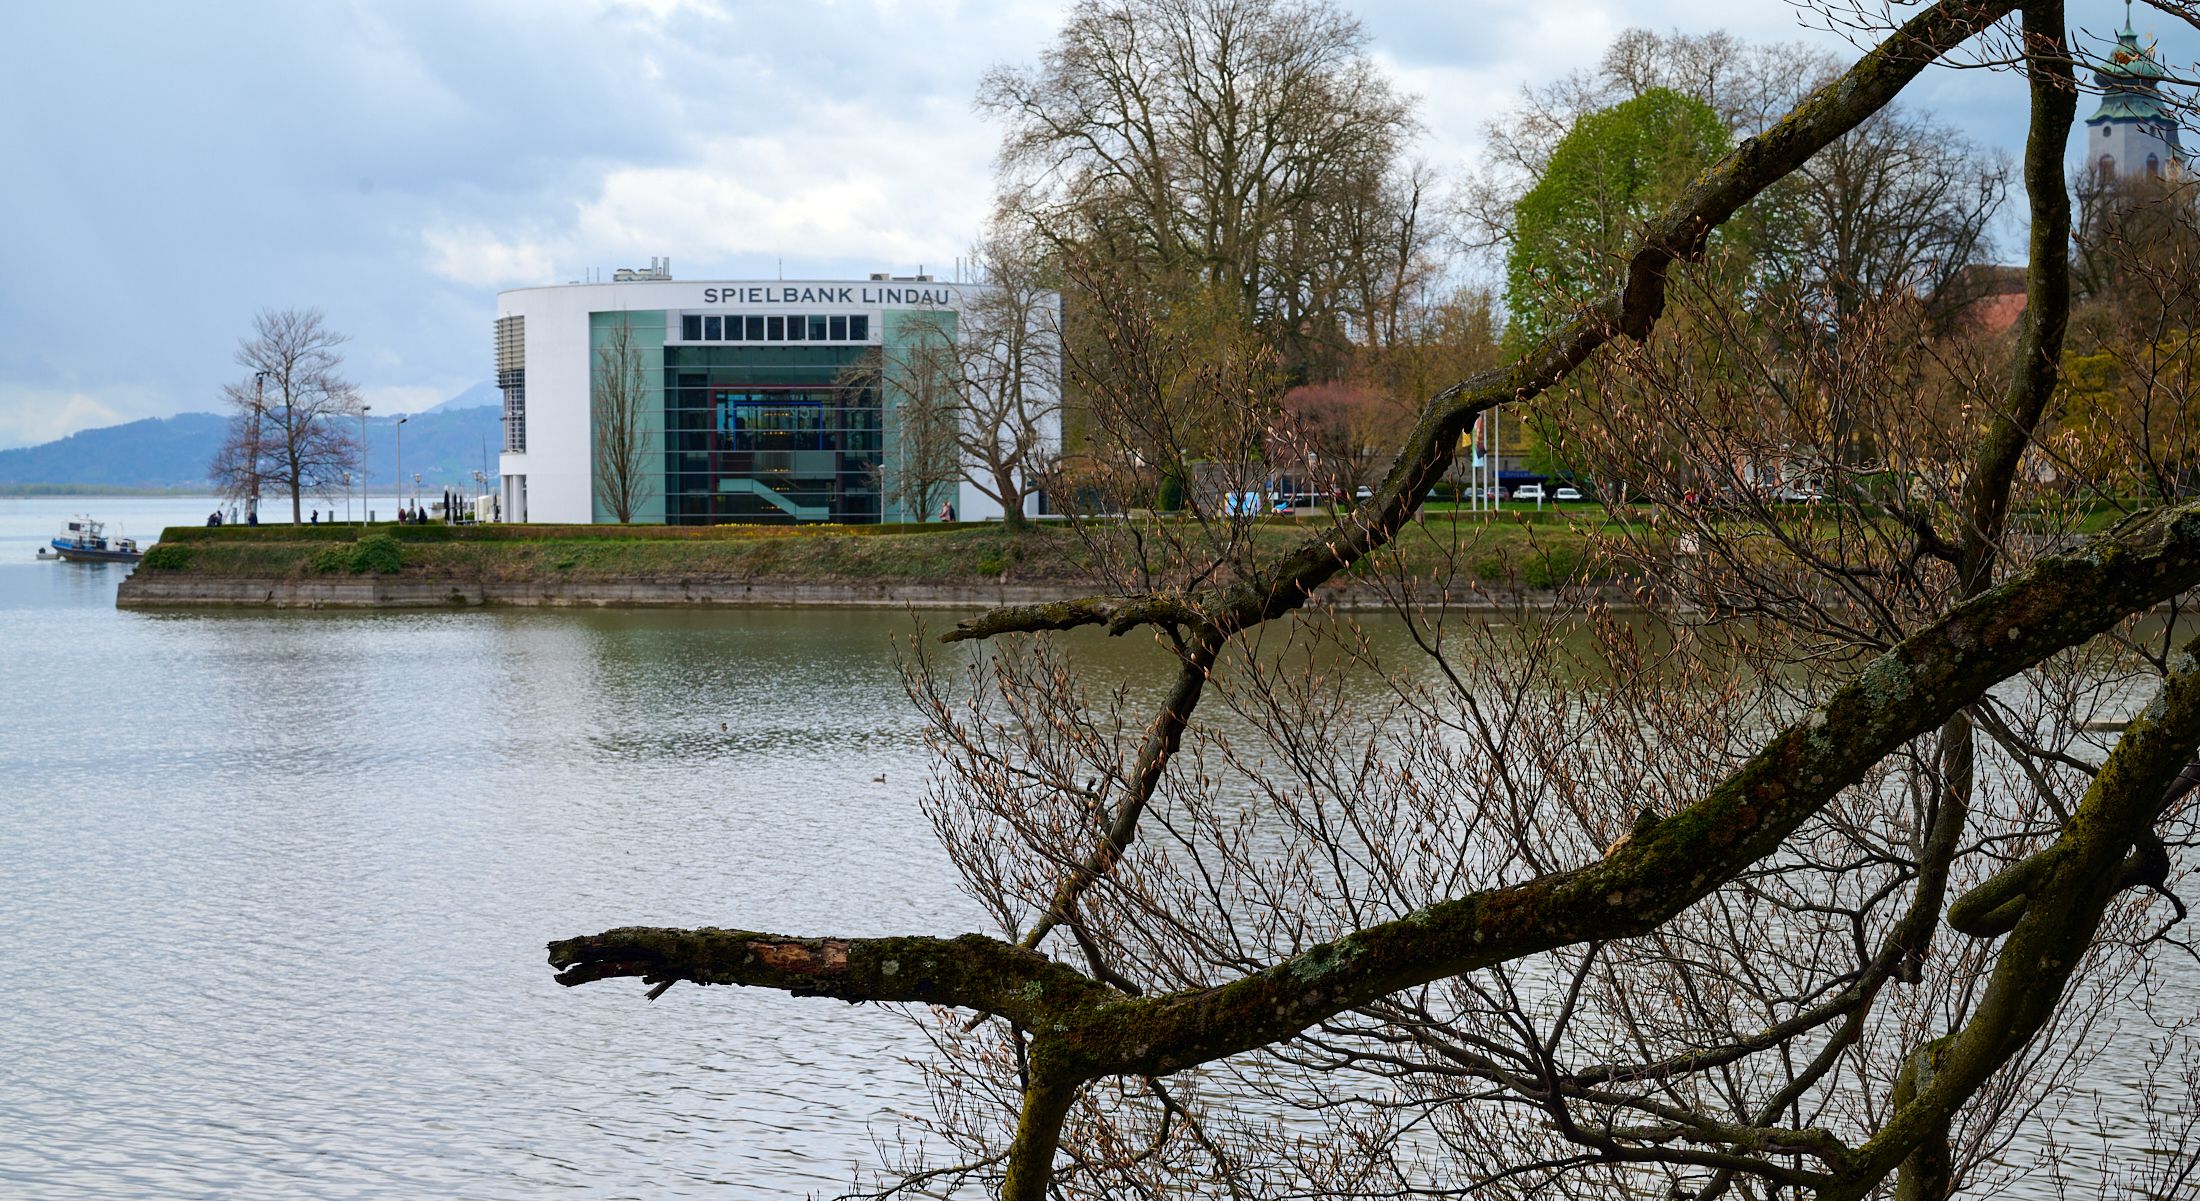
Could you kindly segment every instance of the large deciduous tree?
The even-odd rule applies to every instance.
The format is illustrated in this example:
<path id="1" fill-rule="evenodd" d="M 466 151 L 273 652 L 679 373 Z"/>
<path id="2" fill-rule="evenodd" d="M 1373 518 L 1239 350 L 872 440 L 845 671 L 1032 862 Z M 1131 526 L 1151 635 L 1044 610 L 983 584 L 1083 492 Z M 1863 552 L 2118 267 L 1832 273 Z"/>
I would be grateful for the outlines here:
<path id="1" fill-rule="evenodd" d="M 341 375 L 344 335 L 328 328 L 318 309 L 263 310 L 254 318 L 253 333 L 240 341 L 235 361 L 251 375 L 224 387 L 224 400 L 232 412 L 228 431 L 209 470 L 220 493 L 255 506 L 267 492 L 289 495 L 293 523 L 303 520 L 303 497 L 328 495 L 341 486 L 345 473 L 358 469 L 361 451 L 348 419 L 359 415 L 359 391 Z"/>
<path id="2" fill-rule="evenodd" d="M 1945 1198 L 2007 1170 L 2016 1134 L 2113 1034 L 2114 1003 L 2143 1005 L 2199 832 L 2200 663 L 2175 618 L 2200 577 L 2200 504 L 2138 504 L 2105 529 L 2053 505 L 2036 471 L 2070 315 L 2070 207 L 2061 169 L 2078 95 L 2063 6 L 2046 0 L 1938 0 L 1635 220 L 1612 280 L 1503 362 L 1428 395 L 1371 502 L 1279 543 L 1204 518 L 1108 521 L 1087 536 L 1111 589 L 964 620 L 947 639 L 992 643 L 963 664 L 925 652 L 909 668 L 941 765 L 925 807 L 994 932 L 853 938 L 716 929 L 621 928 L 550 944 L 560 981 L 729 984 L 958 1011 L 937 1024 L 940 1158 L 902 1183 L 937 1191 L 977 1184 L 1013 1201 L 1112 1196 Z M 1721 225 L 1887 105 L 1928 66 L 1971 42 L 2019 68 L 2029 97 L 2027 309 L 2012 339 L 1946 350 L 1923 324 L 1866 307 L 1836 353 L 1806 337 L 1788 354 L 1735 330 L 1815 319 L 1801 302 L 1773 313 L 1697 265 Z M 1646 505 L 1588 533 L 1415 515 L 1480 415 L 1533 400 L 1593 358 L 1634 385 L 1582 410 L 1581 453 L 1633 466 Z M 1260 444 L 1279 392 L 1263 351 L 1199 335 L 1198 305 L 1091 273 L 1093 304 L 1112 315 L 1105 364 L 1131 415 L 1167 415 L 1118 441 L 1125 460 Z M 1765 394 L 1790 397 L 1798 421 L 1846 411 L 1906 472 L 1835 460 L 1818 501 L 1727 510 L 1700 503 L 1695 488 L 1766 442 Z M 1148 689 L 1089 687 L 1062 635 L 1084 627 L 1153 633 L 1160 670 Z M 2126 1166 L 2134 1195 L 2171 1195 L 2194 1169 L 2190 1150 Z M 1530 566 L 1555 579 L 1554 613 L 1518 608 L 1510 585 Z M 1330 608 L 1340 595 L 1390 606 L 1387 633 Z M 1649 625 L 1613 607 L 1623 597 L 1663 620 Z"/>
<path id="3" fill-rule="evenodd" d="M 1416 240 L 1419 183 L 1396 160 L 1410 123 L 1410 110 L 1372 66 L 1359 24 L 1323 0 L 1082 0 L 1036 68 L 994 70 L 981 89 L 980 104 L 1010 124 L 1002 151 L 1010 207 L 1058 242 L 1075 242 L 1151 272 L 1194 279 L 1265 335 L 1289 367 L 1318 362 L 1346 339 L 1345 324 L 1362 323 L 1392 288 L 1361 271 L 1395 261 L 1397 239 Z"/>
<path id="4" fill-rule="evenodd" d="M 1662 86 L 1584 116 L 1556 144 L 1539 178 L 1515 205 L 1512 246 L 1507 261 L 1506 305 L 1512 320 L 1507 330 L 1518 346 L 1535 345 L 1586 298 L 1607 291 L 1627 266 L 1620 253 L 1651 214 L 1664 210 L 1703 167 L 1727 148 L 1729 134 L 1710 105 Z"/>

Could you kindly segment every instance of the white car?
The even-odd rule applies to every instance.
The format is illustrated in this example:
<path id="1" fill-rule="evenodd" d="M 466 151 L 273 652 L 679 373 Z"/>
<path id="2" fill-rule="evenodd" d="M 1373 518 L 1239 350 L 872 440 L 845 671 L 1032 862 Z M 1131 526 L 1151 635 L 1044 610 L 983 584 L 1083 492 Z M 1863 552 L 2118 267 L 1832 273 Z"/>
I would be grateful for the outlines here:
<path id="1" fill-rule="evenodd" d="M 1547 499 L 1545 491 L 1541 484 L 1530 483 L 1517 488 L 1512 492 L 1513 499 L 1521 501 L 1533 501 L 1540 502 Z"/>
<path id="2" fill-rule="evenodd" d="M 1579 501 L 1583 500 L 1583 495 L 1577 488 L 1570 486 L 1559 486 L 1552 495 L 1553 500 L 1562 502 L 1569 501 Z"/>

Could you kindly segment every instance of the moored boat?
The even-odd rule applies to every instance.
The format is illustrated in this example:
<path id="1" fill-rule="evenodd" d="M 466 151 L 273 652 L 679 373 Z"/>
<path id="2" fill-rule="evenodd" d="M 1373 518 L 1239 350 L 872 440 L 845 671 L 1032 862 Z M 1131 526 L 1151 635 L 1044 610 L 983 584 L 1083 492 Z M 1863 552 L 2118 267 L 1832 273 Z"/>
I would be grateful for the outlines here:
<path id="1" fill-rule="evenodd" d="M 107 538 L 104 529 L 104 523 L 80 516 L 69 521 L 60 535 L 52 539 L 50 545 L 54 554 L 64 560 L 90 562 L 138 562 L 143 553 L 135 539 L 126 538 Z"/>

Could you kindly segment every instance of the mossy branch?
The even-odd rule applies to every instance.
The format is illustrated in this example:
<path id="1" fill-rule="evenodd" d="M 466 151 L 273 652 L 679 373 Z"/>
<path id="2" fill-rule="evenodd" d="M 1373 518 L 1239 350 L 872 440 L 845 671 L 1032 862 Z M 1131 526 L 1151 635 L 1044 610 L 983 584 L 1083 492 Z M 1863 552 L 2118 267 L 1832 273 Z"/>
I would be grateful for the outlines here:
<path id="1" fill-rule="evenodd" d="M 1121 994 L 1039 954 L 973 933 L 950 939 L 915 936 L 843 939 L 799 937 L 739 930 L 629 927 L 548 943 L 548 958 L 560 984 L 572 986 L 609 978 L 632 977 L 653 985 L 652 998 L 677 981 L 770 988 L 796 995 L 830 997 L 851 1002 L 915 1002 L 970 1009 L 1007 1018 L 1025 1026 L 1045 1026 L 1064 1009 L 1091 1008 Z"/>
<path id="2" fill-rule="evenodd" d="M 2200 501 L 2133 519 L 2067 555 L 2051 557 L 1957 608 L 1873 661 L 1818 709 L 1783 731 L 1701 801 L 1664 819 L 1592 865 L 1436 904 L 1400 920 L 1369 927 L 1219 987 L 1136 999 L 1040 955 L 976 934 L 954 938 L 808 939 L 730 930 L 626 929 L 551 944 L 551 961 L 572 984 L 614 976 L 749 985 L 855 1001 L 921 1001 L 999 1015 L 1046 1035 L 1056 1074 L 1087 1080 L 1115 1074 L 1161 1075 L 1279 1041 L 1341 1011 L 1423 983 L 1558 947 L 1641 935 L 1736 876 L 1887 754 L 1939 724 L 2004 679 L 2200 583 Z M 2191 755 L 2189 746 L 2153 788 L 2156 805 Z M 2093 886 L 2110 888 L 2128 837 Z"/>

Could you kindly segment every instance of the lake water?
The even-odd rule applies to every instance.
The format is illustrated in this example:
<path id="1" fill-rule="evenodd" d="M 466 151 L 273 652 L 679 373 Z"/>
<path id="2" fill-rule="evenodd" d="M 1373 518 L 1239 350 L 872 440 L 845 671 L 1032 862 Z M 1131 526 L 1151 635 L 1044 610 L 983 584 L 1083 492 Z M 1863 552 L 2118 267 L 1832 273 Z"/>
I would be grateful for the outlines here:
<path id="1" fill-rule="evenodd" d="M 143 537 L 205 516 L 207 499 L 0 500 L 0 986 L 0 1196 L 35 1198 L 766 1198 L 834 1191 L 923 1097 L 910 1058 L 926 1049 L 895 1014 L 750 990 L 676 988 L 651 1005 L 633 981 L 560 989 L 542 960 L 544 940 L 626 924 L 733 924 L 798 933 L 957 932 L 986 926 L 954 878 L 913 801 L 926 760 L 892 663 L 891 642 L 912 628 L 903 614 L 839 610 L 133 613 L 112 607 L 125 567 L 35 562 L 32 549 L 84 508 Z"/>
<path id="2" fill-rule="evenodd" d="M 901 699 L 889 642 L 911 628 L 902 614 L 838 611 L 143 614 L 112 607 L 123 566 L 38 563 L 33 549 L 79 508 L 151 538 L 162 525 L 202 520 L 210 500 L 0 500 L 0 1002 L 0 1195 L 45 1198 L 541 1197 L 772 1197 L 833 1190 L 922 1093 L 904 1057 L 923 1049 L 894 1014 L 750 991 L 679 989 L 645 1004 L 639 983 L 557 987 L 541 953 L 546 939 L 627 924 L 730 924 L 807 933 L 959 932 L 981 926 L 913 803 L 925 767 L 913 710 Z"/>

